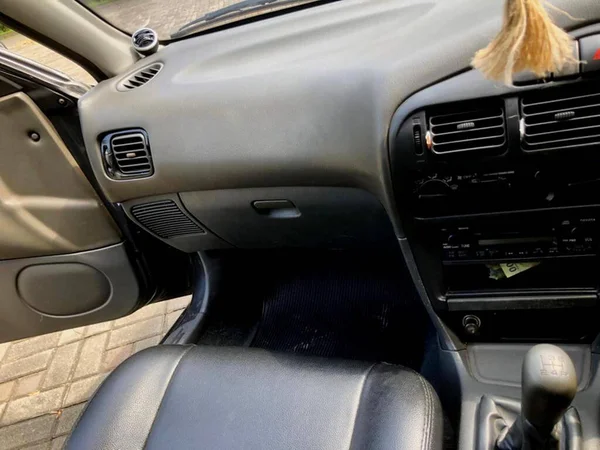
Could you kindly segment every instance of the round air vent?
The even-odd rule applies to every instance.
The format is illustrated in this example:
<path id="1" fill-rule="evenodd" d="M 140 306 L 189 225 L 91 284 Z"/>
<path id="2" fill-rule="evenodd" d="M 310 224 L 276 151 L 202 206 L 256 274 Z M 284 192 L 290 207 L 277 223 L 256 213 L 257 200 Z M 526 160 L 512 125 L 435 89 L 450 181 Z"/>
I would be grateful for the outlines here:
<path id="1" fill-rule="evenodd" d="M 159 42 L 157 33 L 153 30 L 149 28 L 143 28 L 134 32 L 132 36 L 132 44 L 135 50 L 142 55 L 146 56 L 155 53 L 158 49 Z"/>

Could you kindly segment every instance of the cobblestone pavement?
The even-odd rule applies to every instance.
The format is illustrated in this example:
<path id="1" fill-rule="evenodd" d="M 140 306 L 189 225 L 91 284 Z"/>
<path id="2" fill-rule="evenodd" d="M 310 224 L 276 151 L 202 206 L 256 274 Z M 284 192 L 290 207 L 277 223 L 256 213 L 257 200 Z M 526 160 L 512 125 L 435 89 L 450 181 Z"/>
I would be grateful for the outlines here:
<path id="1" fill-rule="evenodd" d="M 171 32 L 175 31 L 183 25 L 207 13 L 238 2 L 241 0 L 172 0 L 168 2 L 168 9 L 165 8 L 165 0 L 113 0 L 92 8 L 97 13 L 116 26 L 128 32 L 132 32 L 140 28 L 148 26 L 156 30 L 161 38 L 169 38 Z M 84 0 L 84 3 L 93 5 L 98 0 Z"/>
<path id="2" fill-rule="evenodd" d="M 16 341 L 0 345 L 0 450 L 14 449 L 49 450 L 61 449 L 73 426 L 88 399 L 102 381 L 115 367 L 132 354 L 157 344 L 191 300 L 189 296 L 147 306 L 128 316 L 117 320 Z"/>

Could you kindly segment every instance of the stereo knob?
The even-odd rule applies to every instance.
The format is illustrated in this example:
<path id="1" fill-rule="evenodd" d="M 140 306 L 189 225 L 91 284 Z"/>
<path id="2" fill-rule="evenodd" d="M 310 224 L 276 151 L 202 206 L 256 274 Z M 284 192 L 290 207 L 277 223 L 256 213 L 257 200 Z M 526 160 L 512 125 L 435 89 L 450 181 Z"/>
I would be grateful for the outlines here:
<path id="1" fill-rule="evenodd" d="M 447 237 L 447 243 L 451 245 L 456 245 L 460 244 L 461 238 L 460 240 L 460 236 L 461 235 L 453 233 L 455 234 L 449 234 Z"/>
<path id="2" fill-rule="evenodd" d="M 431 179 L 424 182 L 418 189 L 417 194 L 424 197 L 449 196 L 452 192 L 452 188 L 445 181 L 438 179 Z"/>

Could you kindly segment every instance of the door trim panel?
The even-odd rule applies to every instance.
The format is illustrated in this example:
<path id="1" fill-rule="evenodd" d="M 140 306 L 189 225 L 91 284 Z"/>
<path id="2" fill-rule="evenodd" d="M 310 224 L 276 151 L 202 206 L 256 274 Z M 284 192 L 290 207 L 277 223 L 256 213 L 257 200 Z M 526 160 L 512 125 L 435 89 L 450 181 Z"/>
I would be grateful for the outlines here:
<path id="1" fill-rule="evenodd" d="M 114 319 L 132 312 L 137 306 L 139 295 L 138 282 L 128 259 L 123 242 L 105 248 L 69 254 L 0 261 L 0 285 L 4 291 L 0 294 L 0 342 L 17 339 Z M 93 268 L 102 273 L 108 281 L 110 292 L 107 300 L 99 307 L 79 314 L 64 316 L 53 316 L 36 311 L 22 299 L 17 285 L 19 276 L 23 269 L 31 266 L 65 264 L 65 263 L 82 264 Z M 60 296 L 54 295 L 57 301 L 69 303 L 79 302 L 74 292 L 85 290 L 87 285 L 79 286 L 74 282 L 64 287 L 64 294 Z M 84 277 L 81 282 L 86 282 Z"/>

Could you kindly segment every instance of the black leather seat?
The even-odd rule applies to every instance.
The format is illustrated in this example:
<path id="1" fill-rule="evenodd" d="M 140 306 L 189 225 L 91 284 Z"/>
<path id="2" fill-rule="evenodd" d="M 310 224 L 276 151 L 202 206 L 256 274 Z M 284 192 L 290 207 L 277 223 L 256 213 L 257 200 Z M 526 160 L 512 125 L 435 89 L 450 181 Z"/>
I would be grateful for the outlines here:
<path id="1" fill-rule="evenodd" d="M 392 365 L 310 358 L 251 349 L 239 348 L 180 346 L 158 346 L 135 355 L 126 361 L 109 376 L 88 404 L 67 445 L 68 449 L 287 449 L 408 449 L 415 450 L 442 449 L 442 415 L 438 398 L 428 383 L 414 371 Z"/>

